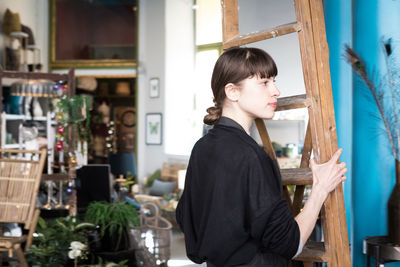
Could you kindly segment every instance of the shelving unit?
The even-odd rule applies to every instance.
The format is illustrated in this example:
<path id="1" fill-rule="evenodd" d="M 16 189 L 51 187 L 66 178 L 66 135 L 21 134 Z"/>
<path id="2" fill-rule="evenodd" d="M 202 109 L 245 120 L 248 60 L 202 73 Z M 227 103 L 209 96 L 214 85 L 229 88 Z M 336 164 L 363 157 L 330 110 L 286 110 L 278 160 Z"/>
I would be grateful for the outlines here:
<path id="1" fill-rule="evenodd" d="M 136 124 L 130 127 L 123 124 L 123 116 L 124 112 L 129 112 L 134 114 L 134 118 L 130 117 L 130 119 L 136 121 L 136 101 L 137 97 L 136 86 L 136 75 L 82 75 L 77 78 L 95 78 L 97 82 L 97 88 L 91 92 L 84 91 L 77 88 L 77 94 L 83 94 L 90 95 L 93 99 L 93 109 L 91 119 L 92 142 L 88 147 L 89 163 L 99 164 L 108 163 L 108 156 L 109 152 L 106 147 L 102 150 L 102 146 L 106 145 L 106 139 L 108 128 L 106 123 L 99 121 L 98 116 L 98 107 L 105 101 L 110 109 L 110 121 L 114 121 L 115 131 L 112 138 L 114 147 L 113 153 L 136 152 Z M 129 83 L 129 94 L 118 94 L 118 84 L 122 82 Z M 123 140 L 128 142 L 121 142 Z"/>
<path id="2" fill-rule="evenodd" d="M 6 71 L 0 70 L 0 110 L 3 110 L 2 102 L 3 98 L 3 81 L 6 86 L 10 86 L 14 82 L 21 79 L 30 80 L 38 80 L 67 81 L 68 88 L 67 91 L 67 97 L 72 98 L 75 94 L 75 83 L 74 70 L 72 67 L 67 74 L 46 73 L 36 72 L 26 72 Z M 20 148 L 20 144 L 6 144 L 5 139 L 6 127 L 7 127 L 6 123 L 15 123 L 14 129 L 18 129 L 17 124 L 19 126 L 24 121 L 32 120 L 38 122 L 45 123 L 46 133 L 47 140 L 54 140 L 55 133 L 55 129 L 52 129 L 57 123 L 48 109 L 45 113 L 47 116 L 34 117 L 23 115 L 1 113 L 0 120 L 1 129 L 0 133 L 1 147 L 6 148 Z M 50 180 L 55 181 L 69 180 L 70 181 L 75 177 L 75 173 L 71 167 L 67 173 L 53 173 L 52 168 L 54 160 L 54 145 L 52 142 L 48 142 L 47 148 L 48 152 L 47 158 L 48 174 L 43 174 L 42 179 L 44 181 Z M 76 209 L 76 194 L 74 191 L 69 200 L 70 203 L 69 214 L 74 216 Z M 72 127 L 70 124 L 67 138 L 70 145 L 73 142 Z"/>
<path id="3" fill-rule="evenodd" d="M 8 71 L 0 70 L 0 88 L 3 88 L 3 81 L 6 86 L 10 86 L 12 83 L 22 79 L 31 80 L 39 80 L 43 79 L 46 80 L 61 81 L 59 80 L 67 81 L 68 87 L 68 97 L 72 97 L 75 93 L 75 85 L 74 70 L 72 67 L 67 74 L 44 73 L 38 72 L 26 72 Z M 46 122 L 46 136 L 51 138 L 52 133 L 51 128 L 56 122 L 51 118 L 51 115 L 48 111 L 46 116 L 36 117 L 32 117 L 27 115 L 13 114 L 7 114 L 3 112 L 0 118 L 1 131 L 0 132 L 1 147 L 6 148 L 18 148 L 21 146 L 18 144 L 6 144 L 6 135 L 5 137 L 6 129 L 6 122 L 16 122 L 16 124 L 13 128 L 25 121 L 31 120 L 39 122 Z M 48 143 L 48 166 L 51 167 L 54 157 L 53 144 Z M 3 99 L 3 89 L 0 92 L 0 98 Z M 0 110 L 3 110 L 2 101 L 0 101 Z"/>

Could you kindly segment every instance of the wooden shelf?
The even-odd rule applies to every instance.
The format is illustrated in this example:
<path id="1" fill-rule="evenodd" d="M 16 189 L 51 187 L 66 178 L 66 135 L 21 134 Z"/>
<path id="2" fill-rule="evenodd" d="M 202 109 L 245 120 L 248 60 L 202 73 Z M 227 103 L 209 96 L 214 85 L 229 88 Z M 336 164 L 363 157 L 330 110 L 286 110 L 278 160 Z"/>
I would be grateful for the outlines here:
<path id="1" fill-rule="evenodd" d="M 47 180 L 55 181 L 66 180 L 70 180 L 73 178 L 67 173 L 56 173 L 52 174 L 42 174 L 42 181 L 49 181 Z"/>
<path id="2" fill-rule="evenodd" d="M 127 96 L 119 95 L 102 95 L 104 96 L 98 95 L 93 96 L 96 98 L 115 98 L 113 99 L 120 98 L 133 99 L 136 97 L 132 95 L 125 95 Z"/>
<path id="3" fill-rule="evenodd" d="M 25 115 L 11 114 L 5 114 L 5 119 L 8 120 L 32 120 L 32 119 L 36 121 L 47 121 L 47 117 L 43 116 L 39 117 L 34 117 Z"/>

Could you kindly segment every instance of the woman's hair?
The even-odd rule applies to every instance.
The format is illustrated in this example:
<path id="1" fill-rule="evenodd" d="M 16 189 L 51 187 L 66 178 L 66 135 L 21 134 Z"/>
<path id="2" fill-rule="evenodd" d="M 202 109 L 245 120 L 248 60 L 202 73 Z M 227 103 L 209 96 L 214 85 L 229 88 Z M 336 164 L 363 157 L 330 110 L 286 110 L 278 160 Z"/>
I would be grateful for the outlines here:
<path id="1" fill-rule="evenodd" d="M 263 50 L 256 48 L 238 47 L 234 47 L 227 50 L 218 58 L 213 71 L 211 82 L 211 86 L 214 97 L 214 106 L 207 109 L 208 114 L 204 118 L 204 124 L 213 125 L 220 119 L 222 112 L 222 106 L 223 102 L 226 97 L 225 92 L 225 87 L 229 82 L 239 86 L 240 82 L 247 78 L 257 75 L 261 78 L 268 78 L 277 76 L 277 67 L 271 56 Z"/>

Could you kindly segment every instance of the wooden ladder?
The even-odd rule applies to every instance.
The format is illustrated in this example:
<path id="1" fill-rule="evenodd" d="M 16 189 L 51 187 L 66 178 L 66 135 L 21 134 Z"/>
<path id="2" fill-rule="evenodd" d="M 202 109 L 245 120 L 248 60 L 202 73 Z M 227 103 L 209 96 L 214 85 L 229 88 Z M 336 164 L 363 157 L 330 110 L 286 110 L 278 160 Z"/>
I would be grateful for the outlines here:
<path id="1" fill-rule="evenodd" d="M 306 94 L 282 98 L 278 99 L 277 111 L 308 107 L 309 117 L 301 161 L 300 168 L 290 169 L 282 169 L 281 172 L 284 196 L 288 201 L 289 205 L 295 216 L 299 213 L 302 206 L 305 185 L 312 185 L 312 173 L 308 165 L 312 150 L 318 164 L 329 160 L 338 147 L 329 65 L 329 52 L 326 38 L 324 17 L 322 0 L 294 0 L 297 22 L 290 23 L 254 33 L 239 36 L 238 6 L 236 0 L 222 0 L 223 18 L 223 49 L 235 46 L 245 45 L 259 41 L 297 32 L 299 40 Z M 324 237 L 324 242 L 313 242 L 309 239 L 301 254 L 295 259 L 303 262 L 305 266 L 312 266 L 312 262 L 326 262 L 329 267 L 346 267 L 351 266 L 350 253 L 346 220 L 342 185 L 339 185 L 327 198 L 322 208 L 321 215 Z M 268 133 L 263 120 L 256 118 L 256 123 L 264 148 L 271 158 L 276 158 Z M 287 187 L 289 185 L 295 185 L 296 189 L 292 202 Z"/>

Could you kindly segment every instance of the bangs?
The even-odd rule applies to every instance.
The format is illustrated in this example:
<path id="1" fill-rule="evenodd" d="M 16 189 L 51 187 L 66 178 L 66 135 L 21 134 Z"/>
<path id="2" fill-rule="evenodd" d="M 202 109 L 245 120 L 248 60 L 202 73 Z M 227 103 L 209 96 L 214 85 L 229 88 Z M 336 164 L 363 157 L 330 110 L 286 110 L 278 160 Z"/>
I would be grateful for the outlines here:
<path id="1" fill-rule="evenodd" d="M 244 70 L 247 70 L 247 77 L 259 76 L 261 78 L 269 78 L 277 76 L 278 73 L 276 65 L 274 61 L 271 56 L 264 51 L 259 49 L 253 48 L 249 48 L 246 52 L 246 57 L 244 63 Z"/>

